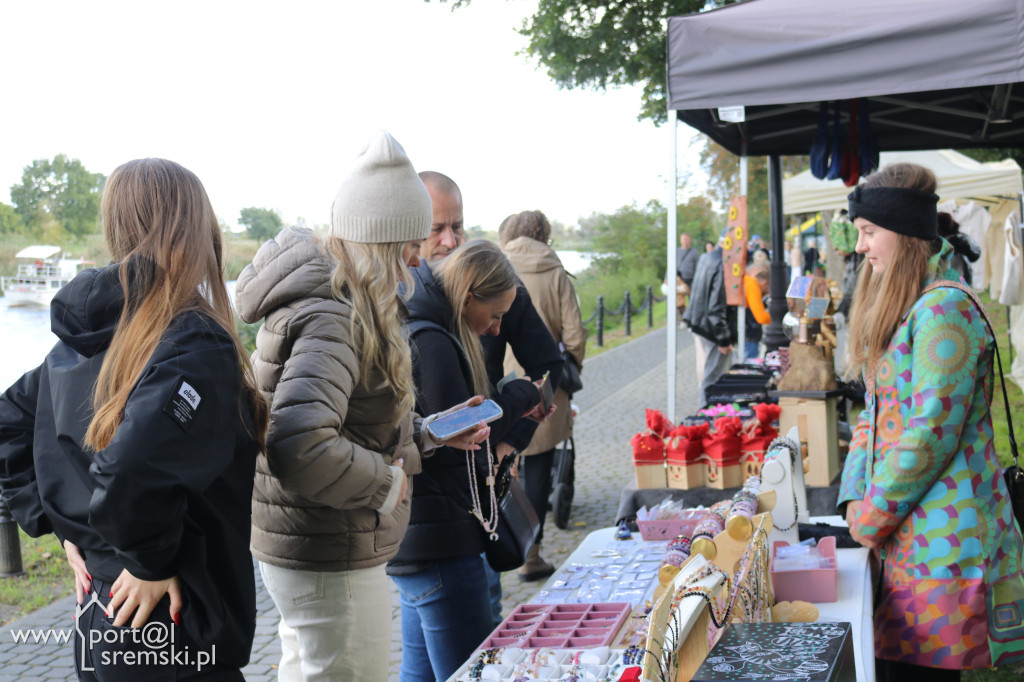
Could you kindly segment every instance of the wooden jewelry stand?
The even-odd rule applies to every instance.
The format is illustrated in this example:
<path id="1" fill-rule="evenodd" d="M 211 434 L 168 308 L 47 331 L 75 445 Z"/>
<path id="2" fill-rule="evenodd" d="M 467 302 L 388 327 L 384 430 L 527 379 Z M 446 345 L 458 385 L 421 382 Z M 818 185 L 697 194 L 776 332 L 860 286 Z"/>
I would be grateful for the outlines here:
<path id="1" fill-rule="evenodd" d="M 681 590 L 692 589 L 704 591 L 712 601 L 716 601 L 726 581 L 725 575 L 701 556 L 695 555 L 689 558 L 668 588 L 652 609 L 644 653 L 642 679 L 651 682 L 673 682 L 689 680 L 706 657 L 709 650 L 708 634 L 710 622 L 710 615 L 705 600 L 696 598 L 684 598 L 675 604 L 675 594 Z M 707 575 L 695 580 L 697 575 L 706 571 L 712 571 Z"/>
<path id="2" fill-rule="evenodd" d="M 652 610 L 643 665 L 643 680 L 651 682 L 688 682 L 708 655 L 712 643 L 708 635 L 711 623 L 710 602 L 720 602 L 721 590 L 729 585 L 723 572 L 734 575 L 744 554 L 753 542 L 766 542 L 767 533 L 772 525 L 772 515 L 768 510 L 753 516 L 753 530 L 748 542 L 738 540 L 723 532 L 715 537 L 715 546 L 719 548 L 719 560 L 726 562 L 724 570 L 718 561 L 712 563 L 700 554 L 695 554 L 688 559 Z M 749 582 L 755 573 L 750 570 L 751 561 L 732 590 L 744 589 L 749 593 L 754 593 Z M 675 595 L 681 590 L 694 589 L 706 592 L 709 601 L 696 598 L 682 599 L 675 603 Z M 769 610 L 774 602 L 769 577 L 766 572 L 763 587 L 768 590 L 765 597 Z M 709 575 L 694 581 L 693 576 L 715 568 L 719 568 Z M 660 642 L 655 633 L 664 635 Z M 727 611 L 722 616 L 729 620 Z M 726 600 L 733 599 L 731 593 Z M 674 606 L 676 614 L 671 614 Z"/>

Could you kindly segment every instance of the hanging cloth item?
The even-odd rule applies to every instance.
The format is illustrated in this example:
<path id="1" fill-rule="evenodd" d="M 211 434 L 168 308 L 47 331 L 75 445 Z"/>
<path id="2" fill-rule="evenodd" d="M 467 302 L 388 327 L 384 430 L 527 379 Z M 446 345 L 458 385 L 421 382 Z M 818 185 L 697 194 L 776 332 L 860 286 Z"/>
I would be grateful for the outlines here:
<path id="1" fill-rule="evenodd" d="M 859 141 L 860 171 L 861 176 L 866 176 L 879 167 L 879 148 L 871 127 L 869 113 L 868 98 L 859 98 L 858 137 Z"/>
<path id="2" fill-rule="evenodd" d="M 857 184 L 861 175 L 860 168 L 860 155 L 858 145 L 858 128 L 857 124 L 858 112 L 858 101 L 851 99 L 849 103 L 849 134 L 845 145 L 845 149 L 841 173 L 845 186 L 852 186 Z"/>
<path id="3" fill-rule="evenodd" d="M 810 169 L 814 177 L 818 179 L 825 179 L 829 168 L 829 146 L 828 123 L 828 102 L 820 102 L 819 107 L 819 117 L 816 135 L 810 150 Z"/>
<path id="4" fill-rule="evenodd" d="M 845 150 L 845 134 L 841 127 L 840 114 L 840 105 L 838 101 L 832 102 L 833 110 L 833 117 L 831 153 L 831 160 L 827 176 L 827 179 L 834 180 L 842 178 L 842 174 L 843 158 Z"/>

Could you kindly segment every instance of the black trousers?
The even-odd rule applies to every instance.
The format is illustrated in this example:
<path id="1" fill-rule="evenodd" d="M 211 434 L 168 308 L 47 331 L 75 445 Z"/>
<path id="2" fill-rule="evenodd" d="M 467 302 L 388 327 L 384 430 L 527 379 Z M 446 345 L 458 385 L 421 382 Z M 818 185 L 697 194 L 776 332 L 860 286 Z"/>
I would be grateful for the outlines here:
<path id="1" fill-rule="evenodd" d="M 520 458 L 519 468 L 521 473 L 520 480 L 529 499 L 540 521 L 541 529 L 537 537 L 536 544 L 540 543 L 543 537 L 543 529 L 552 487 L 552 471 L 555 449 L 542 452 Z"/>
<path id="2" fill-rule="evenodd" d="M 74 645 L 75 665 L 79 680 L 83 682 L 135 682 L 139 680 L 158 682 L 196 681 L 211 682 L 245 682 L 242 673 L 238 668 L 216 665 L 216 651 L 199 646 L 187 636 L 183 628 L 173 625 L 169 612 L 169 597 L 165 595 L 142 628 L 115 627 L 105 613 L 105 608 L 110 599 L 111 583 L 93 579 L 91 592 L 76 609 L 77 618 Z"/>
<path id="3" fill-rule="evenodd" d="M 915 665 L 907 663 L 886 660 L 875 658 L 876 682 L 957 682 L 961 679 L 959 670 L 942 669 Z"/>

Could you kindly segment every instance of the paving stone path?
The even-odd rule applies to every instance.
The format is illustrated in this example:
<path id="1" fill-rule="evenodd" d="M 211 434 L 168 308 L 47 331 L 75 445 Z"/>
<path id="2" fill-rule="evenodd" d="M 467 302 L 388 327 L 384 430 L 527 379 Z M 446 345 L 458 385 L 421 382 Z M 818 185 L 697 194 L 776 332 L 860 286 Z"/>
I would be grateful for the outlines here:
<path id="1" fill-rule="evenodd" d="M 586 387 L 573 398 L 581 412 L 574 429 L 577 456 L 575 490 L 569 529 L 559 530 L 548 515 L 544 531 L 543 556 L 558 566 L 590 531 L 613 524 L 622 488 L 632 477 L 629 437 L 644 427 L 644 407 L 666 407 L 666 331 L 662 328 L 585 361 L 582 377 Z M 15 641 L 15 633 L 71 632 L 75 603 L 72 595 L 0 628 L 0 682 L 19 680 L 75 680 L 71 644 L 55 641 Z M 250 663 L 243 671 L 248 682 L 270 682 L 277 679 L 276 665 L 281 655 L 277 634 L 278 614 L 257 573 L 257 628 Z M 692 334 L 684 330 L 671 330 L 677 334 L 676 418 L 695 412 L 697 398 Z M 503 574 L 503 613 L 507 614 L 518 605 L 530 601 L 541 583 L 520 583 L 515 572 Z M 400 612 L 396 591 L 392 590 L 392 617 L 393 627 L 389 682 L 397 682 L 401 655 Z"/>

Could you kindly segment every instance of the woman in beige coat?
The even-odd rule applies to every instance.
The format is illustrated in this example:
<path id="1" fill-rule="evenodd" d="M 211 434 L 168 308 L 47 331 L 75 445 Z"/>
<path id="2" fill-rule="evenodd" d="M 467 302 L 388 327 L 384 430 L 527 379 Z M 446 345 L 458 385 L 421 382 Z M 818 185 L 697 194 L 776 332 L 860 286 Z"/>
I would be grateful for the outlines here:
<path id="1" fill-rule="evenodd" d="M 551 230 L 548 220 L 541 211 L 525 211 L 505 218 L 499 229 L 499 240 L 502 248 L 527 290 L 538 313 L 556 341 L 571 355 L 578 368 L 582 370 L 587 332 L 583 325 L 576 293 L 569 276 L 555 252 L 548 246 Z M 544 522 L 552 483 L 551 473 L 556 445 L 571 435 L 572 419 L 569 395 L 559 387 L 555 393 L 556 410 L 537 430 L 527 449 L 523 451 L 522 470 L 526 491 L 541 521 L 541 531 L 523 567 L 519 569 L 520 579 L 528 581 L 541 579 L 553 573 L 555 567 L 541 559 L 540 550 Z M 523 374 L 510 349 L 505 357 L 505 370 Z"/>

